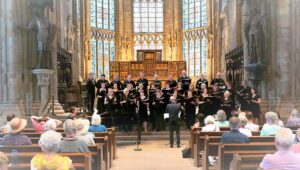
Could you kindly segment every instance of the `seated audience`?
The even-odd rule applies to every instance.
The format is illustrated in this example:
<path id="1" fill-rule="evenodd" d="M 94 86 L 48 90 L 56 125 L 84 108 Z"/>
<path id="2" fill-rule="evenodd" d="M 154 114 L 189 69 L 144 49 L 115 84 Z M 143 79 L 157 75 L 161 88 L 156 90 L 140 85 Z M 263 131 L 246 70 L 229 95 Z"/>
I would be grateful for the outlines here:
<path id="1" fill-rule="evenodd" d="M 31 120 L 33 127 L 36 132 L 41 133 L 44 131 L 44 125 L 49 119 L 48 117 L 40 116 L 42 117 L 36 116 L 31 116 Z"/>
<path id="2" fill-rule="evenodd" d="M 44 131 L 46 131 L 51 130 L 56 131 L 57 127 L 61 125 L 62 123 L 62 121 L 54 119 L 50 119 L 45 123 L 43 129 L 44 127 Z"/>
<path id="3" fill-rule="evenodd" d="M 76 120 L 73 120 L 67 119 L 63 125 L 64 130 L 66 134 L 66 137 L 62 140 L 59 148 L 59 152 L 90 152 L 87 146 L 84 141 L 80 140 L 81 139 L 76 138 L 77 127 L 75 121 Z"/>
<path id="4" fill-rule="evenodd" d="M 15 114 L 11 113 L 7 115 L 6 118 L 6 122 L 7 120 L 6 124 L 1 127 L 0 130 L 1 133 L 5 133 L 5 134 L 9 132 L 10 130 L 11 129 L 9 124 L 12 119 L 15 118 Z"/>
<path id="5" fill-rule="evenodd" d="M 247 112 L 246 116 L 247 120 L 247 124 L 246 124 L 245 128 L 250 130 L 251 131 L 259 131 L 259 125 L 255 124 L 254 121 L 253 114 L 251 112 Z"/>
<path id="6" fill-rule="evenodd" d="M 89 126 L 90 128 L 90 124 L 89 120 L 85 119 L 77 119 L 76 121 L 77 131 L 76 136 L 79 140 L 80 139 L 86 143 L 86 145 L 95 145 L 94 139 L 93 138 L 95 137 L 93 133 L 89 132 L 88 133 Z"/>
<path id="7" fill-rule="evenodd" d="M 300 116 L 298 110 L 294 109 L 294 111 L 293 109 L 287 123 L 287 127 L 300 127 Z"/>
<path id="8" fill-rule="evenodd" d="M 221 139 L 221 143 L 225 144 L 226 143 L 248 143 L 249 141 L 248 137 L 240 132 L 239 129 L 240 125 L 239 120 L 237 117 L 231 117 L 229 120 L 229 126 L 231 130 L 230 132 L 227 132 L 222 135 Z"/>
<path id="9" fill-rule="evenodd" d="M 107 128 L 103 125 L 101 125 L 101 119 L 100 115 L 96 114 L 92 116 L 92 120 L 91 123 L 92 125 L 90 126 L 88 131 L 91 132 L 107 132 Z"/>
<path id="10" fill-rule="evenodd" d="M 277 131 L 276 130 L 275 139 L 275 143 L 277 150 L 278 151 L 273 154 L 268 154 L 265 156 L 259 166 L 265 170 L 294 170 L 299 169 L 300 165 L 300 154 L 295 153 L 290 150 L 291 147 L 293 143 L 293 134 L 291 130 L 287 128 L 282 128 Z"/>
<path id="11" fill-rule="evenodd" d="M 240 132 L 248 137 L 251 137 L 252 136 L 252 132 L 248 129 L 244 127 L 246 126 L 248 120 L 247 119 L 245 116 L 239 116 L 240 126 L 239 130 Z"/>
<path id="12" fill-rule="evenodd" d="M 283 121 L 282 121 L 279 113 L 278 112 L 274 112 L 277 114 L 278 118 L 276 122 L 277 125 L 281 127 L 284 127 Z"/>
<path id="13" fill-rule="evenodd" d="M 229 126 L 229 122 L 225 119 L 227 118 L 225 111 L 221 110 L 220 109 L 217 113 L 216 117 L 217 121 L 216 120 L 216 125 L 221 128 L 223 127 L 227 127 Z"/>
<path id="14" fill-rule="evenodd" d="M 43 152 L 36 155 L 32 158 L 31 163 L 31 170 L 66 170 L 71 169 L 72 165 L 72 161 L 67 157 L 61 156 L 57 154 L 57 150 L 60 144 L 62 136 L 54 131 L 49 130 L 41 135 L 39 142 L 39 144 Z"/>
<path id="15" fill-rule="evenodd" d="M 213 116 L 210 115 L 208 116 L 204 119 L 205 125 L 206 126 L 202 127 L 202 132 L 211 132 L 220 131 L 219 127 L 216 125 L 215 120 Z"/>
<path id="16" fill-rule="evenodd" d="M 0 142 L 0 145 L 31 145 L 32 143 L 30 139 L 26 136 L 21 134 L 22 130 L 26 127 L 27 123 L 27 121 L 26 119 L 14 118 L 10 121 L 9 125 L 11 129 L 10 130 L 8 133 L 9 134 L 4 135 L 4 136 Z"/>
<path id="17" fill-rule="evenodd" d="M 278 119 L 278 114 L 274 112 L 267 112 L 265 115 L 266 123 L 264 124 L 262 129 L 260 133 L 260 136 L 274 136 L 276 133 L 281 127 L 276 124 Z"/>
<path id="18" fill-rule="evenodd" d="M 300 153 L 300 141 L 299 143 L 300 139 L 300 127 L 297 131 L 295 137 L 295 141 L 294 139 L 295 142 L 291 148 L 292 151 L 296 153 Z"/>
<path id="19" fill-rule="evenodd" d="M 9 162 L 8 158 L 6 154 L 2 152 L 0 152 L 0 170 L 8 170 L 8 166 Z"/>

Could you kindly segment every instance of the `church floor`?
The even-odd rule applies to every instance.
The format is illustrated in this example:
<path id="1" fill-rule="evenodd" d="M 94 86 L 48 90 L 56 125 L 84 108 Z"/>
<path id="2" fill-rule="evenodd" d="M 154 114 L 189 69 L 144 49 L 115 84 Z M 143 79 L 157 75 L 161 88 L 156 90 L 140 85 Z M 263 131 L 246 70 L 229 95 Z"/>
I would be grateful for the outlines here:
<path id="1" fill-rule="evenodd" d="M 193 165 L 193 159 L 182 159 L 182 150 L 188 145 L 188 141 L 182 141 L 182 144 L 180 148 L 170 148 L 166 140 L 161 141 L 149 141 L 143 142 L 139 147 L 142 148 L 142 151 L 134 151 L 135 145 L 119 146 L 117 152 L 118 158 L 114 161 L 113 165 L 112 170 L 194 170 L 198 169 Z"/>

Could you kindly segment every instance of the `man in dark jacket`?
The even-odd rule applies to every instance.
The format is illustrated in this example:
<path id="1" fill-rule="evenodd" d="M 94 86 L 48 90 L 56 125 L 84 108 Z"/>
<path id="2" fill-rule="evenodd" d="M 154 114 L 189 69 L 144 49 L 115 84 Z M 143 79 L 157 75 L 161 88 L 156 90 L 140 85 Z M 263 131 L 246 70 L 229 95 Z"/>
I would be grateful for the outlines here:
<path id="1" fill-rule="evenodd" d="M 95 88 L 96 82 L 94 78 L 93 77 L 93 73 L 89 73 L 87 83 L 87 94 L 88 106 L 88 110 L 89 112 L 93 112 L 94 111 L 94 107 L 95 93 Z"/>
<path id="2" fill-rule="evenodd" d="M 179 117 L 179 113 L 184 111 L 181 105 L 176 103 L 175 100 L 175 99 L 172 95 L 170 98 L 170 104 L 167 105 L 166 109 L 166 113 L 169 113 L 169 121 L 170 139 L 170 147 L 173 148 L 174 139 L 173 138 L 173 134 L 174 130 L 176 132 L 177 140 L 177 146 L 179 149 L 180 145 L 180 132 Z"/>
<path id="3" fill-rule="evenodd" d="M 229 120 L 229 126 L 231 130 L 230 132 L 227 132 L 223 134 L 221 139 L 221 143 L 225 144 L 226 143 L 248 143 L 249 141 L 248 137 L 240 132 L 239 130 L 240 122 L 239 124 L 239 119 L 236 117 L 231 117 Z"/>

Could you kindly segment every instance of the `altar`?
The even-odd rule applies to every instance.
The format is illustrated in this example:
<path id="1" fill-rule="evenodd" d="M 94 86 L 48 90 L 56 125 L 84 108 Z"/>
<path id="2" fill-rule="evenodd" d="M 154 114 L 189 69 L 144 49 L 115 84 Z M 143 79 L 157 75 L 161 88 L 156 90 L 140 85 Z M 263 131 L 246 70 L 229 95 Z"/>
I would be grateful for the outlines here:
<path id="1" fill-rule="evenodd" d="M 111 61 L 110 64 L 110 78 L 112 79 L 115 74 L 119 74 L 120 75 L 120 79 L 122 80 L 126 79 L 127 75 L 131 74 L 133 80 L 137 80 L 139 78 L 139 74 L 140 72 L 144 72 L 148 80 L 152 80 L 155 73 L 159 74 L 159 79 L 165 81 L 163 80 L 167 80 L 169 75 L 173 75 L 175 79 L 176 78 L 180 76 L 182 70 L 186 70 L 186 62 L 184 61 L 162 61 L 161 50 L 138 50 L 137 53 L 137 61 Z"/>

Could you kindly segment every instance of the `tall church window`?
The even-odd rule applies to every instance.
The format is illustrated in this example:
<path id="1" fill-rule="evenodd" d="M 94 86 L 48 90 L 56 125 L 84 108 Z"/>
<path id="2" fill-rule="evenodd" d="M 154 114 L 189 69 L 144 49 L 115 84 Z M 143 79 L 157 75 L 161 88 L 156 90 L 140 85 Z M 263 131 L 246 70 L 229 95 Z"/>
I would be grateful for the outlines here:
<path id="1" fill-rule="evenodd" d="M 109 76 L 109 61 L 115 60 L 115 0 L 90 0 L 90 5 L 91 27 L 91 31 L 92 65 L 92 71 L 98 78 L 102 74 Z"/>
<path id="2" fill-rule="evenodd" d="M 140 49 L 163 49 L 163 0 L 134 0 L 133 2 L 133 6 L 134 28 L 134 40 L 135 44 L 134 46 L 134 50 L 135 60 L 136 58 L 136 51 Z"/>
<path id="3" fill-rule="evenodd" d="M 183 17 L 183 31 L 184 35 L 183 40 L 183 57 L 187 64 L 187 69 L 189 76 L 193 77 L 198 76 L 202 73 L 206 74 L 206 64 L 207 48 L 206 50 L 207 44 L 206 34 L 207 18 L 207 7 L 206 0 L 183 0 L 182 3 L 183 3 L 182 7 L 183 7 L 182 11 Z"/>

